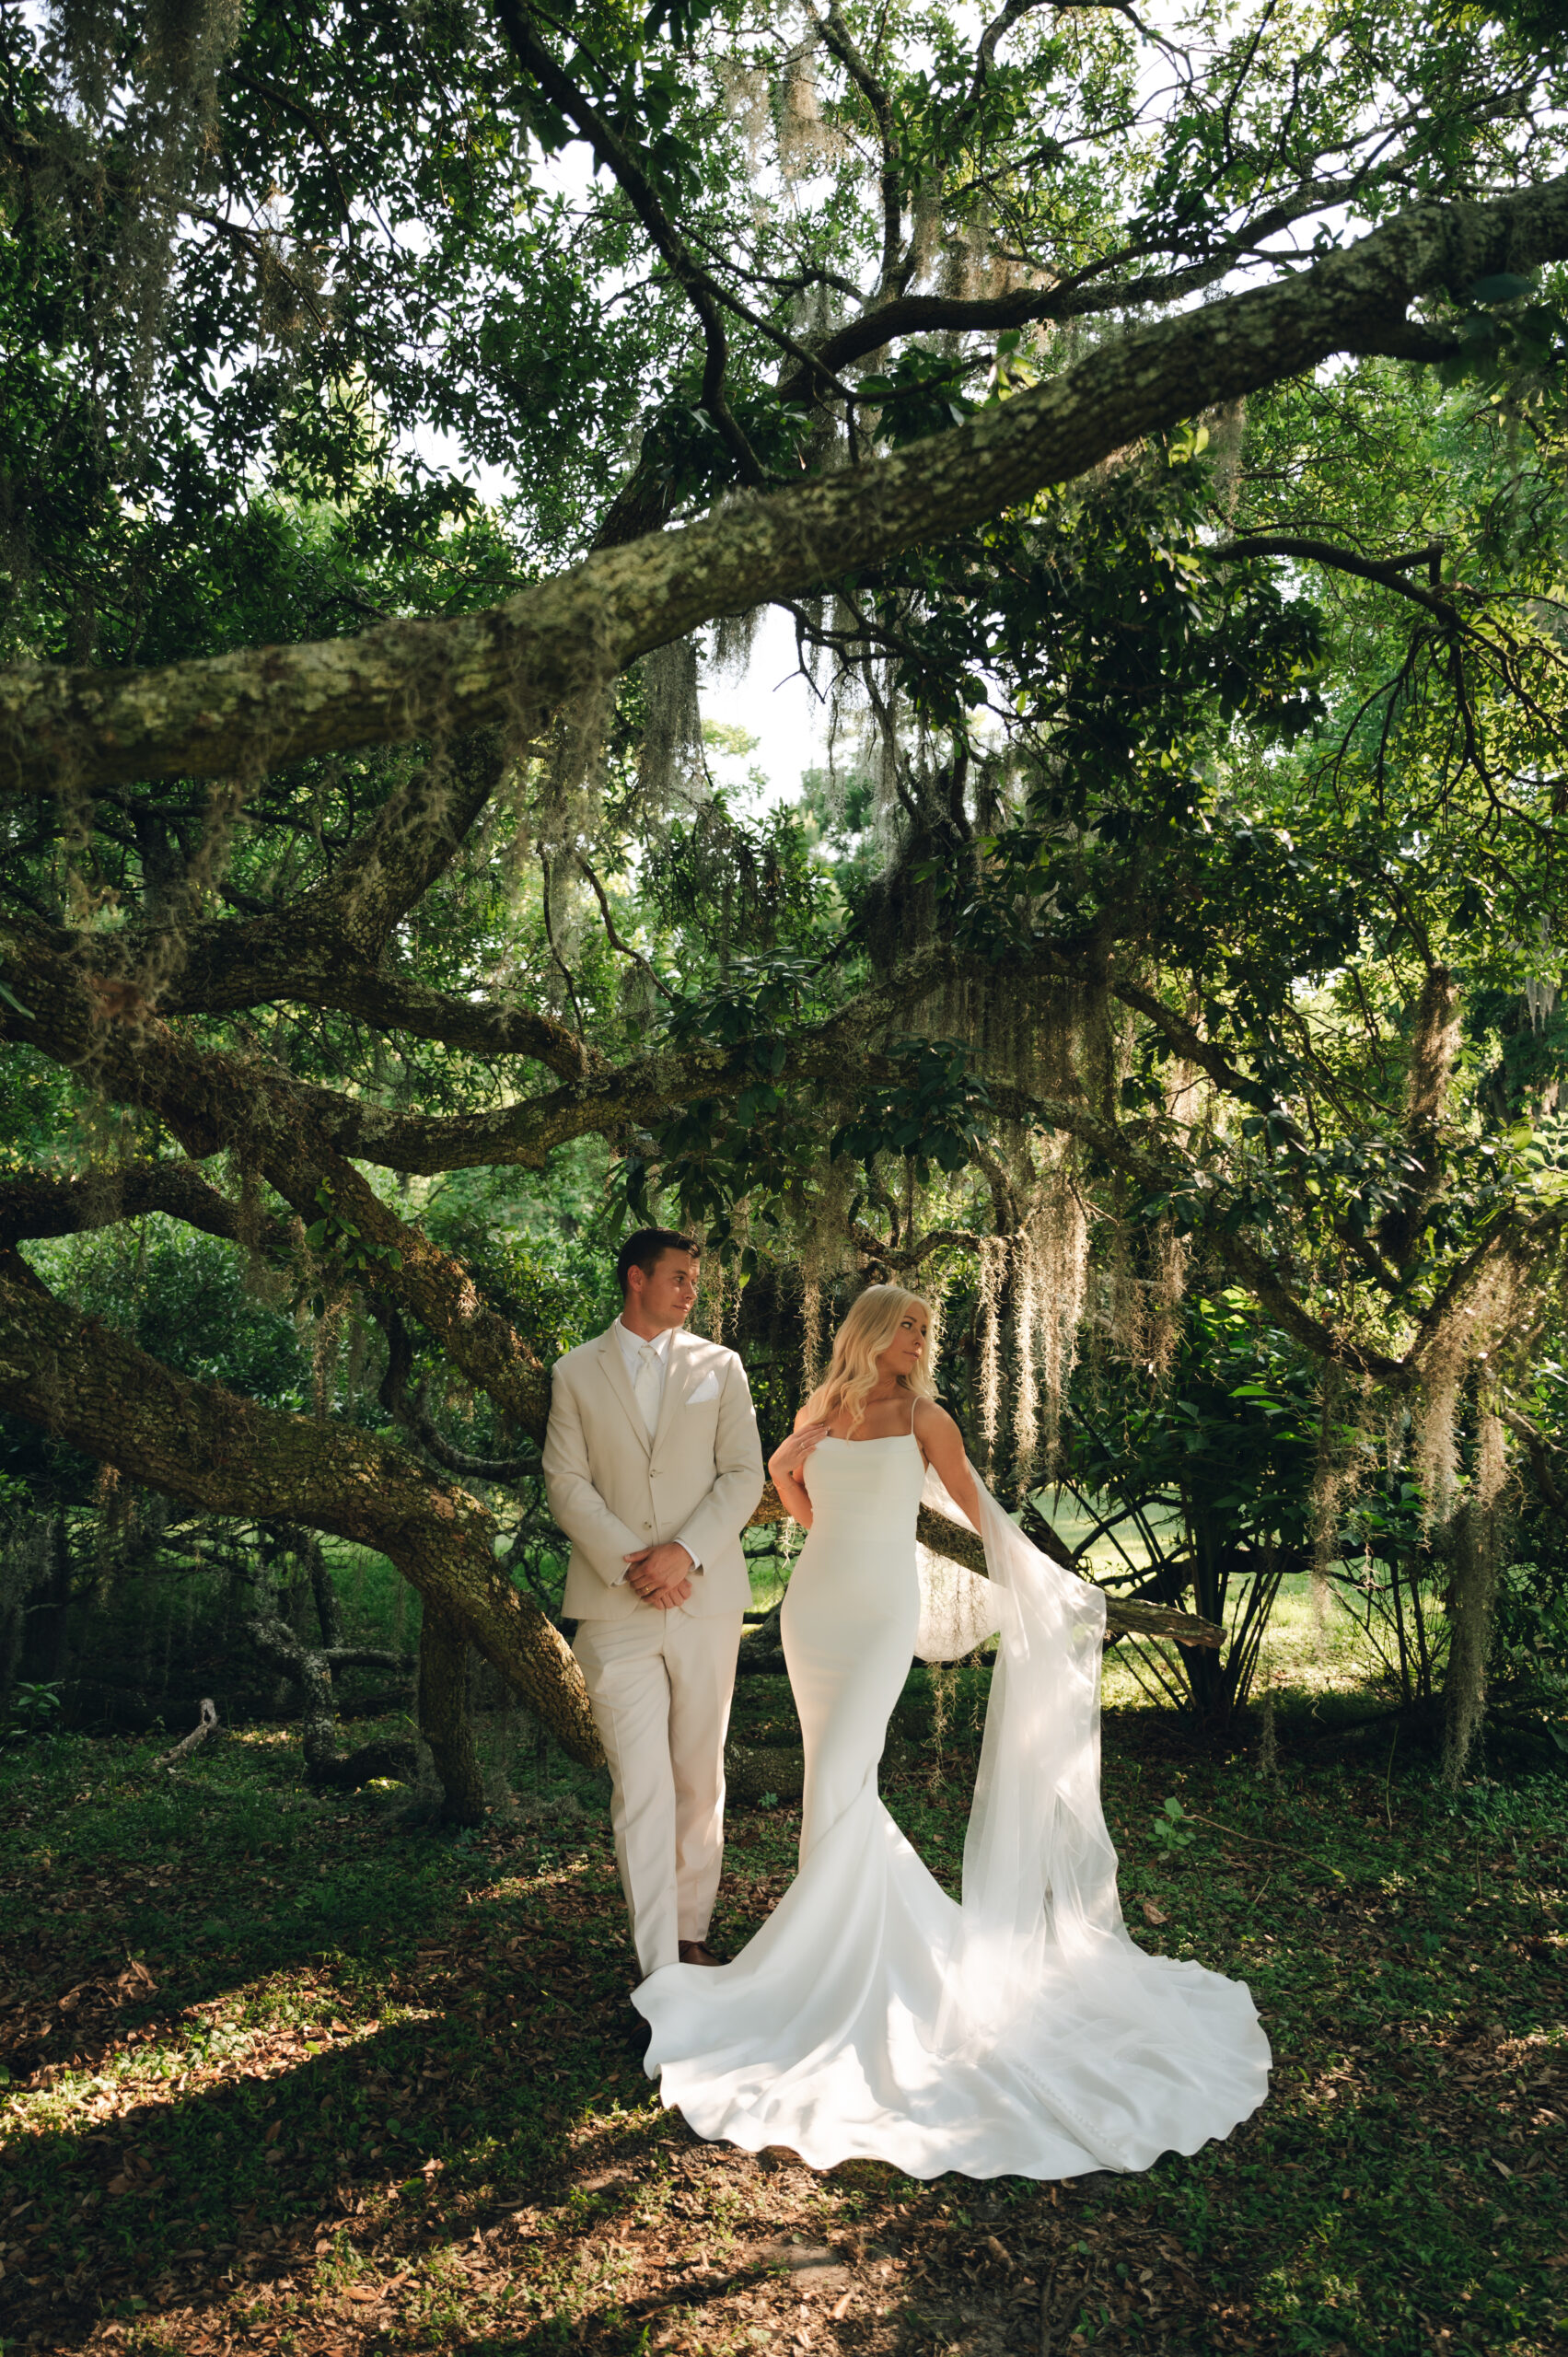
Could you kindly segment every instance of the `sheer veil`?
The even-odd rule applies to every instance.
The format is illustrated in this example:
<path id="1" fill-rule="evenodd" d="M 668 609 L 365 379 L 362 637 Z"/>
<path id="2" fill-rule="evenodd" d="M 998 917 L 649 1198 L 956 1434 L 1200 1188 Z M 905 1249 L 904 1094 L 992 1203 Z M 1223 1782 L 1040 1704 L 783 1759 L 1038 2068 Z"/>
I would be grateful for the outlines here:
<path id="1" fill-rule="evenodd" d="M 1000 1637 L 964 1855 L 961 1908 L 943 1968 L 944 1996 L 932 2044 L 938 2055 L 977 2058 L 1005 2041 L 1013 2062 L 1024 2064 L 1032 2040 L 1014 2036 L 1040 2004 L 1115 2014 L 1125 2035 L 1172 2031 L 1172 1981 L 1198 1969 L 1145 1955 L 1126 1933 L 1117 1890 L 1117 1861 L 1100 1800 L 1099 1689 L 1106 1600 L 1098 1589 L 1058 1566 L 1031 1545 L 978 1479 L 988 1577 L 984 1581 L 921 1548 L 922 1613 L 917 1649 L 926 1660 L 956 1658 L 994 1632 Z M 923 1502 L 965 1527 L 973 1527 L 935 1473 L 929 1471 Z M 1110 2165 L 1125 2165 L 1104 2119 L 1095 2142 Z"/>

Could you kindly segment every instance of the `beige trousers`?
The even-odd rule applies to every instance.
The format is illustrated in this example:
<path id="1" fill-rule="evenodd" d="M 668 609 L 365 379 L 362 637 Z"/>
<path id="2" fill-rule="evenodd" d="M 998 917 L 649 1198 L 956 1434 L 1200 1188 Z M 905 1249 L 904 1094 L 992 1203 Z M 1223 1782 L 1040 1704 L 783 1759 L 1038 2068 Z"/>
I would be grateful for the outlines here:
<path id="1" fill-rule="evenodd" d="M 723 1759 L 743 1616 L 739 1611 L 702 1617 L 648 1608 L 624 1620 L 580 1621 L 573 1641 L 611 1773 L 613 1833 L 618 1867 L 629 1908 L 636 1956 L 645 1975 L 678 1961 L 678 1942 L 703 1939 L 709 1927 L 722 1864 L 725 1790 Z"/>

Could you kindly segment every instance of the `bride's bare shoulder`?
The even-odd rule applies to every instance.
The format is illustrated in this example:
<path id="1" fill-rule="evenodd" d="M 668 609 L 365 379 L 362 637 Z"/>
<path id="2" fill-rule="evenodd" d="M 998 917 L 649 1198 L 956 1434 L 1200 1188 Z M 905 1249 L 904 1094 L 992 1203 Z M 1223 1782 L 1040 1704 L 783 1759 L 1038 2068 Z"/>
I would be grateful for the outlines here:
<path id="1" fill-rule="evenodd" d="M 913 1430 L 924 1441 L 935 1441 L 939 1444 L 950 1438 L 961 1442 L 959 1429 L 951 1415 L 934 1399 L 920 1397 L 916 1399 L 913 1415 Z"/>

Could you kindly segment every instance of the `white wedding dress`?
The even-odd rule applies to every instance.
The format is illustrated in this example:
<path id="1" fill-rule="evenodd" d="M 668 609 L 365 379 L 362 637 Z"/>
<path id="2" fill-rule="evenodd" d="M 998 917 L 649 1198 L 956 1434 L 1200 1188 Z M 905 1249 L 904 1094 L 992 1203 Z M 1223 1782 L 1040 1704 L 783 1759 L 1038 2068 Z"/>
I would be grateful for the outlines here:
<path id="1" fill-rule="evenodd" d="M 1144 2170 L 1167 2149 L 1188 2154 L 1249 2115 L 1266 2096 L 1271 2053 L 1247 1989 L 1193 1963 L 1145 1956 L 1123 1927 L 1098 1789 L 1098 1689 L 1105 1599 L 1035 1550 L 982 1490 L 988 1580 L 981 1582 L 917 1548 L 914 1524 L 923 1494 L 962 1521 L 910 1435 L 864 1442 L 823 1440 L 804 1468 L 815 1517 L 782 1609 L 784 1644 L 804 1736 L 806 1774 L 798 1876 L 742 1954 L 723 1968 L 674 1965 L 650 1975 L 633 1999 L 652 2027 L 645 2068 L 699 2135 L 749 2149 L 787 2146 L 818 2169 L 857 2155 L 880 2158 L 917 2179 L 946 2172 L 1061 2179 L 1096 2169 Z M 953 1657 L 993 1630 L 1001 1636 L 966 1847 L 961 1906 L 945 1895 L 895 1825 L 877 1794 L 877 1763 L 914 1652 Z"/>

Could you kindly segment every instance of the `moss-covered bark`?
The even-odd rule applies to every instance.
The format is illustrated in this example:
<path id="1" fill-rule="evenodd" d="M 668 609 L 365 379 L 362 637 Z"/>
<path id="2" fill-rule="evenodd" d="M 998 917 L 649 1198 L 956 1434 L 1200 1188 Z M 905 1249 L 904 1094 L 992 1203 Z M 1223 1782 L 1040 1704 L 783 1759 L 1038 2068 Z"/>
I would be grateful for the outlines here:
<path id="1" fill-rule="evenodd" d="M 423 1615 L 420 1644 L 418 1705 L 421 1733 L 431 1750 L 446 1797 L 442 1815 L 450 1822 L 473 1825 L 483 1819 L 484 1790 L 467 1703 L 468 1640 L 460 1625 L 440 1607 L 427 1601 Z"/>
<path id="2" fill-rule="evenodd" d="M 512 1586 L 494 1560 L 494 1522 L 485 1507 L 458 1484 L 436 1477 L 403 1449 L 346 1426 L 289 1416 L 176 1374 L 95 1319 L 84 1322 L 45 1292 L 14 1256 L 0 1272 L 0 1406 L 50 1430 L 138 1481 L 215 1513 L 299 1524 L 354 1540 L 386 1554 L 433 1608 L 478 1647 L 572 1757 L 591 1765 L 602 1759 L 579 1671 L 565 1643 L 537 1605 Z"/>
<path id="3" fill-rule="evenodd" d="M 1568 177 L 1481 203 L 1423 203 L 1280 283 L 1215 300 L 1104 343 L 1074 366 L 950 432 L 862 467 L 833 471 L 785 494 L 731 505 L 705 522 L 607 549 L 490 611 L 448 621 L 399 621 L 331 643 L 257 649 L 147 672 L 20 666 L 0 674 L 0 783 L 41 787 L 67 777 L 80 789 L 178 772 L 242 774 L 349 746 L 504 727 L 524 741 L 567 696 L 713 618 L 816 589 L 827 581 L 996 514 L 1047 484 L 1071 480 L 1142 436 L 1308 369 L 1339 352 L 1438 359 L 1453 346 L 1405 318 L 1415 297 L 1568 256 Z"/>

